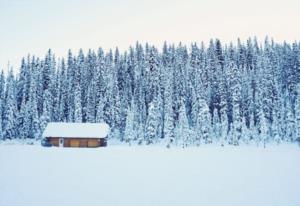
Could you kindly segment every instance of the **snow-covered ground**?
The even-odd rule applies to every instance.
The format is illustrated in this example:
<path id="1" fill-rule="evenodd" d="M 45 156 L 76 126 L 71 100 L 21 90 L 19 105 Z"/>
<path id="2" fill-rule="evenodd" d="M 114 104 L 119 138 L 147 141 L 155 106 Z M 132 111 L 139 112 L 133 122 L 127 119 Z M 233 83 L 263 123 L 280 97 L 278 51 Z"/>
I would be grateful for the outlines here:
<path id="1" fill-rule="evenodd" d="M 153 206 L 201 206 L 213 206 L 217 205 L 228 206 L 300 206 L 300 146 L 294 145 L 272 146 L 265 149 L 253 147 L 222 147 L 212 146 L 195 148 L 175 148 L 167 149 L 161 146 L 139 147 L 119 146 L 115 145 L 104 148 L 91 149 L 71 148 L 46 148 L 36 145 L 10 145 L 0 144 L 0 206 L 94 206 L 98 205 L 109 206 L 142 206 L 146 205 Z"/>

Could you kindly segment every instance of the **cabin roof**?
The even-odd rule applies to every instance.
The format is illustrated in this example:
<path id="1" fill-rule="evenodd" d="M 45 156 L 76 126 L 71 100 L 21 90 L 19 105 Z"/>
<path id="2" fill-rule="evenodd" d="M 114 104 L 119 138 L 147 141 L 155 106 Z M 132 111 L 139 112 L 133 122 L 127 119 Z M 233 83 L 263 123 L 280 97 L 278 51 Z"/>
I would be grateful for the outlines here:
<path id="1" fill-rule="evenodd" d="M 50 124 L 49 122 L 43 134 L 43 137 L 54 137 L 75 138 L 106 138 L 109 132 L 109 128 L 108 124 L 104 123 L 71 123 L 55 122 L 51 122 Z"/>

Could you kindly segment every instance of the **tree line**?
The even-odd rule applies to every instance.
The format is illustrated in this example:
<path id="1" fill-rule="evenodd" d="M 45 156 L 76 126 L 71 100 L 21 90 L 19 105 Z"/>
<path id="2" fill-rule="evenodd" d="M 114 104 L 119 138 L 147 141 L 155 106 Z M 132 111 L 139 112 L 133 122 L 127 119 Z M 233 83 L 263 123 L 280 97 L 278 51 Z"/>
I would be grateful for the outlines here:
<path id="1" fill-rule="evenodd" d="M 188 47 L 181 43 L 177 45 L 164 43 L 161 50 L 151 45 L 138 43 L 122 53 L 117 49 L 105 52 L 101 47 L 96 51 L 89 49 L 85 55 L 82 49 L 74 55 L 70 49 L 66 58 L 56 58 L 50 48 L 44 58 L 29 55 L 22 59 L 18 74 L 15 75 L 11 68 L 6 75 L 3 71 L 0 77 L 0 139 L 40 139 L 48 122 L 106 122 L 111 126 L 110 138 L 142 144 L 151 144 L 163 141 L 169 146 L 178 144 L 184 146 L 206 144 L 214 142 L 222 145 L 227 144 L 237 145 L 252 142 L 263 145 L 269 142 L 292 142 L 300 140 L 300 43 L 277 43 L 267 38 L 261 43 L 254 38 L 250 38 L 243 44 L 239 39 L 236 44 L 222 45 L 219 39 L 211 40 L 208 45 L 193 43 Z"/>

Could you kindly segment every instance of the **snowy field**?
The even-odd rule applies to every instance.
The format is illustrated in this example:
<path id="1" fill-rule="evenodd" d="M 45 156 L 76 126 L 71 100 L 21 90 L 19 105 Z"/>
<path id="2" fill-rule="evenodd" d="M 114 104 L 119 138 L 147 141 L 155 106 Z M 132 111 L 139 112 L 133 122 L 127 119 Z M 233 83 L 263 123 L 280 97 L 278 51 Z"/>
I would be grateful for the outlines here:
<path id="1" fill-rule="evenodd" d="M 161 146 L 146 147 L 110 146 L 106 148 L 89 149 L 57 148 L 46 148 L 36 145 L 0 145 L 0 206 L 92 206 L 96 205 L 111 206 L 159 206 L 213 206 L 217 205 L 232 206 L 300 206 L 300 147 L 293 145 L 273 146 L 265 149 L 253 147 L 219 147 L 215 146 L 183 149 L 179 148 L 167 149 Z"/>

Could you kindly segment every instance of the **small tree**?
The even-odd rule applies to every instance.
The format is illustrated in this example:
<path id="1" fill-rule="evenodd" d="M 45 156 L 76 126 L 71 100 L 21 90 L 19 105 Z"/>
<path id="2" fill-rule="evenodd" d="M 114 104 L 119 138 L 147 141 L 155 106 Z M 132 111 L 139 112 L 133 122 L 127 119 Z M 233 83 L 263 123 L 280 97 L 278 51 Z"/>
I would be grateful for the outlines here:
<path id="1" fill-rule="evenodd" d="M 75 115 L 74 113 L 75 122 L 80 122 L 78 123 L 82 122 L 82 112 L 81 95 L 81 90 L 79 85 L 78 83 L 75 87 L 75 95 L 74 99 L 75 103 Z"/>
<path id="2" fill-rule="evenodd" d="M 149 113 L 147 119 L 145 130 L 145 136 L 146 144 L 150 144 L 154 143 L 155 140 L 157 140 L 157 136 L 158 120 L 157 113 L 156 102 L 154 99 L 154 101 L 150 103 L 149 109 Z"/>
<path id="3" fill-rule="evenodd" d="M 190 138 L 191 132 L 189 126 L 188 120 L 187 118 L 185 106 L 183 100 L 181 100 L 179 112 L 179 116 L 178 123 L 175 130 L 176 136 L 176 141 L 178 142 L 180 141 L 182 145 L 182 147 L 186 147 L 190 142 Z"/>
<path id="4" fill-rule="evenodd" d="M 221 146 L 224 146 L 224 144 L 227 138 L 228 132 L 228 119 L 226 110 L 225 108 L 221 110 L 221 130 L 220 128 L 221 134 L 220 136 L 221 140 Z"/>
<path id="5" fill-rule="evenodd" d="M 259 113 L 261 114 L 260 117 L 260 138 L 263 142 L 264 149 L 266 146 L 266 142 L 268 138 L 268 126 L 266 117 L 263 114 L 263 112 Z"/>
<path id="6" fill-rule="evenodd" d="M 43 132 L 47 125 L 47 123 L 51 121 L 51 94 L 48 89 L 46 91 L 45 89 L 44 96 L 43 109 L 43 113 L 40 119 L 40 127 L 42 132 Z"/>
<path id="7" fill-rule="evenodd" d="M 279 128 L 278 119 L 277 115 L 275 115 L 273 116 L 272 129 L 272 135 L 274 140 L 278 145 L 281 141 L 281 137 L 280 139 L 279 131 L 278 126 Z"/>
<path id="8" fill-rule="evenodd" d="M 200 108 L 197 120 L 197 125 L 198 135 L 203 139 L 205 143 L 212 143 L 212 140 L 210 134 L 210 115 L 208 106 L 204 99 L 201 99 L 199 103 L 200 107 Z M 199 142 L 196 144 L 198 145 L 201 143 Z"/>
<path id="9" fill-rule="evenodd" d="M 244 116 L 242 123 L 242 135 L 243 139 L 246 144 L 249 144 L 250 138 L 250 131 L 246 124 L 246 119 Z"/>
<path id="10" fill-rule="evenodd" d="M 287 102 L 286 109 L 286 113 L 287 117 L 286 122 L 287 127 L 286 128 L 287 131 L 286 136 L 286 141 L 290 142 L 294 140 L 295 134 L 295 119 L 293 114 L 291 105 L 289 99 Z"/>
<path id="11" fill-rule="evenodd" d="M 217 109 L 215 109 L 213 113 L 213 120 L 212 118 L 213 122 L 212 120 L 213 126 L 212 124 L 213 130 L 213 134 L 214 138 L 216 141 L 220 140 L 221 133 L 220 129 L 221 129 L 220 123 L 220 119 L 218 115 Z"/>
<path id="12" fill-rule="evenodd" d="M 236 103 L 233 107 L 233 115 L 232 113 L 233 118 L 232 127 L 231 126 L 232 132 L 232 144 L 236 146 L 239 145 L 239 142 L 238 142 L 241 137 L 242 125 L 239 109 L 239 107 Z"/>
<path id="13" fill-rule="evenodd" d="M 135 115 L 132 109 L 130 107 L 127 112 L 126 123 L 124 135 L 125 142 L 127 142 L 130 146 L 132 142 L 132 140 L 136 139 L 136 132 L 134 126 L 134 115 Z"/>

